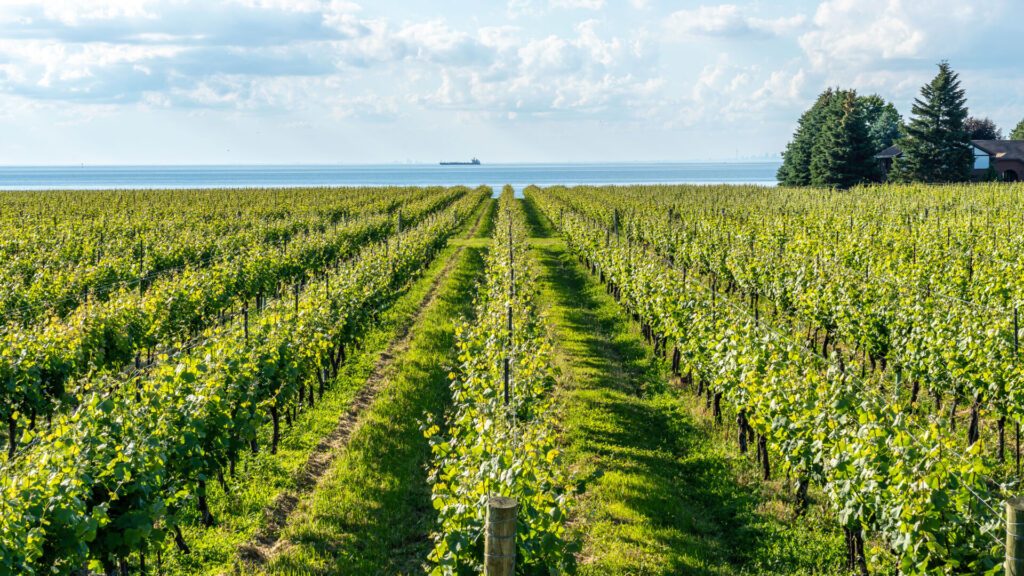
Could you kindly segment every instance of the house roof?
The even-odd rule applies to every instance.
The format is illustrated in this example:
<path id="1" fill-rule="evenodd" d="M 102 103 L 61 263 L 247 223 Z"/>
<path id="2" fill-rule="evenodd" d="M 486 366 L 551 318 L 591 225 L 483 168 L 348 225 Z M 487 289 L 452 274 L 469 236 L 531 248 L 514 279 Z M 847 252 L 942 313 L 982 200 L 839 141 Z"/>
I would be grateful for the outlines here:
<path id="1" fill-rule="evenodd" d="M 1024 140 L 972 140 L 973 144 L 980 149 L 988 153 L 995 159 L 1021 160 L 1024 161 Z"/>
<path id="2" fill-rule="evenodd" d="M 995 159 L 1019 160 L 1024 161 L 1024 140 L 971 140 L 972 144 Z M 893 145 L 881 151 L 874 156 L 877 159 L 888 159 L 900 156 L 902 152 L 898 145 Z"/>
<path id="3" fill-rule="evenodd" d="M 874 156 L 877 159 L 883 159 L 894 158 L 900 156 L 902 152 L 898 145 L 893 145 L 881 151 Z"/>

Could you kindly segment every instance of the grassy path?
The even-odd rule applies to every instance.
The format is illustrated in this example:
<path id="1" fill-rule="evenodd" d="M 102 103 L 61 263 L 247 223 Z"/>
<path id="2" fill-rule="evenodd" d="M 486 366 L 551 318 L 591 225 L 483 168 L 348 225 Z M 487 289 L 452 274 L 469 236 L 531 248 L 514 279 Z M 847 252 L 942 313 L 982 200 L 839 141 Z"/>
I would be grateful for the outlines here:
<path id="1" fill-rule="evenodd" d="M 322 439 L 308 459 L 299 475 L 299 492 L 310 490 L 327 470 L 340 449 L 348 442 L 362 414 L 371 404 L 393 374 L 396 359 L 408 351 L 413 336 L 412 331 L 420 326 L 426 313 L 437 299 L 439 286 L 449 278 L 453 269 L 459 262 L 463 248 L 459 247 L 453 251 L 449 250 L 438 260 L 444 263 L 444 268 L 432 278 L 415 314 L 400 326 L 395 338 L 378 357 L 363 387 L 359 390 L 333 431 Z M 279 496 L 266 515 L 274 519 L 257 535 L 251 550 L 262 557 L 277 542 L 281 525 L 297 503 L 296 494 L 286 493 Z M 467 237 L 472 239 L 486 217 L 489 221 L 492 209 L 479 210 L 474 224 Z M 452 239 L 452 245 L 465 240 L 461 239 Z"/>
<path id="2" fill-rule="evenodd" d="M 439 417 L 449 398 L 447 374 L 455 363 L 454 322 L 472 313 L 472 295 L 483 264 L 483 248 L 459 242 L 454 249 L 451 272 L 442 276 L 441 284 L 422 309 L 405 342 L 380 376 L 376 398 L 352 429 L 348 443 L 341 450 L 313 493 L 303 500 L 282 531 L 270 557 L 267 572 L 290 574 L 397 574 L 420 573 L 422 563 L 430 547 L 429 534 L 435 521 L 424 467 L 431 451 L 418 426 L 427 412 Z"/>
<path id="3" fill-rule="evenodd" d="M 581 545 L 578 566 L 579 574 L 840 574 L 841 539 L 832 551 L 833 540 L 817 538 L 815 528 L 789 527 L 771 511 L 785 508 L 763 494 L 748 462 L 728 452 L 709 422 L 697 415 L 691 398 L 667 387 L 665 370 L 644 345 L 640 334 L 600 284 L 588 274 L 553 236 L 550 223 L 527 201 L 527 211 L 536 235 L 546 239 L 534 241 L 534 252 L 541 269 L 542 299 L 553 326 L 566 459 L 581 481 L 582 489 L 571 532 Z"/>
<path id="4" fill-rule="evenodd" d="M 439 289 L 442 280 L 453 273 L 458 249 L 453 240 L 395 302 L 363 336 L 361 350 L 353 350 L 326 393 L 313 408 L 302 411 L 292 425 L 286 427 L 276 456 L 263 451 L 256 455 L 245 455 L 235 478 L 228 478 L 228 491 L 224 492 L 217 483 L 210 483 L 210 507 L 217 524 L 210 528 L 200 527 L 197 520 L 183 530 L 192 553 L 185 555 L 169 546 L 164 549 L 163 572 L 170 574 L 221 574 L 232 571 L 240 559 L 259 563 L 277 540 L 281 527 L 303 495 L 313 489 L 349 435 L 354 418 L 367 404 L 367 382 L 389 364 L 433 293 Z M 484 203 L 466 226 L 466 236 L 473 237 L 486 226 L 494 200 Z"/>
<path id="5" fill-rule="evenodd" d="M 377 359 L 365 383 L 358 391 L 337 423 L 336 427 L 318 443 L 301 470 L 294 490 L 281 493 L 264 515 L 267 521 L 253 540 L 240 549 L 240 557 L 249 564 L 261 564 L 278 553 L 281 530 L 292 519 L 288 516 L 295 510 L 301 496 L 317 488 L 317 484 L 349 441 L 358 426 L 362 425 L 362 415 L 374 402 L 378 395 L 394 376 L 396 361 L 409 350 L 414 331 L 421 330 L 424 317 L 438 297 L 439 286 L 450 277 L 453 268 L 459 263 L 462 250 L 461 246 L 447 257 L 445 267 L 432 281 L 418 311 L 408 324 L 402 327 L 398 336 Z"/>

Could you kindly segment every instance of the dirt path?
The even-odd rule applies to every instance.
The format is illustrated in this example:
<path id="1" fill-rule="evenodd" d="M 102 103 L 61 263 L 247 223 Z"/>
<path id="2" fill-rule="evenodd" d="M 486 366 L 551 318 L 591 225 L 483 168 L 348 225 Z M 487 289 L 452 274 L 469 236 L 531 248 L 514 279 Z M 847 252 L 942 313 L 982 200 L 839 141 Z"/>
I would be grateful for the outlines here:
<path id="1" fill-rule="evenodd" d="M 425 313 L 438 297 L 438 289 L 451 273 L 465 247 L 460 245 L 448 257 L 444 267 L 432 281 L 428 290 L 413 316 L 400 327 L 398 335 L 379 356 L 364 386 L 357 392 L 348 409 L 340 418 L 336 427 L 316 445 L 303 466 L 297 473 L 295 487 L 279 494 L 264 512 L 263 526 L 249 542 L 239 547 L 238 558 L 244 566 L 261 566 L 269 562 L 279 550 L 281 532 L 303 496 L 315 491 L 320 480 L 362 423 L 361 418 L 388 381 L 394 368 L 395 360 L 408 350 L 414 332 L 412 328 L 420 323 Z M 465 239 L 473 238 L 489 210 L 485 204 Z"/>

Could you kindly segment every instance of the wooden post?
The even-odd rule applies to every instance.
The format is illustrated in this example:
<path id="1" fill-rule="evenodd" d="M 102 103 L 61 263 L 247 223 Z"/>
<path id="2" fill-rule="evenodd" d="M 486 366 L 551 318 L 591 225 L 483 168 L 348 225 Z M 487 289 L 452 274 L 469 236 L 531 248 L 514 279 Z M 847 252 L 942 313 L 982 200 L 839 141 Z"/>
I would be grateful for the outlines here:
<path id="1" fill-rule="evenodd" d="M 1006 501 L 1006 547 L 1005 570 L 1006 576 L 1024 576 L 1024 497 L 1017 497 Z"/>
<path id="2" fill-rule="evenodd" d="M 488 502 L 488 512 L 486 522 L 485 555 L 484 576 L 511 576 L 515 575 L 516 531 L 517 503 L 515 499 L 498 496 L 491 496 Z"/>

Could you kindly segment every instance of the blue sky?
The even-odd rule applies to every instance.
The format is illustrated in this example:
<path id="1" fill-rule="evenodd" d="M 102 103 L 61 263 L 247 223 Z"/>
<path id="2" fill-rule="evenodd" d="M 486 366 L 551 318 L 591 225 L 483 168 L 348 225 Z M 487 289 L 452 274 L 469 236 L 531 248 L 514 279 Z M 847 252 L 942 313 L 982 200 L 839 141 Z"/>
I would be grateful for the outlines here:
<path id="1" fill-rule="evenodd" d="M 1024 4 L 1018 0 L 858 0 L 715 2 L 640 0 L 377 1 L 319 0 L 49 0 L 0 2 L 0 164 L 109 164 L 430 162 L 478 156 L 488 162 L 733 160 L 778 154 L 791 134 L 796 118 L 825 86 L 849 87 L 891 99 L 905 115 L 921 85 L 934 75 L 936 62 L 947 58 L 961 74 L 972 114 L 992 117 L 1007 133 L 1024 115 L 1024 52 L 1015 29 L 1024 19 Z"/>

